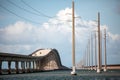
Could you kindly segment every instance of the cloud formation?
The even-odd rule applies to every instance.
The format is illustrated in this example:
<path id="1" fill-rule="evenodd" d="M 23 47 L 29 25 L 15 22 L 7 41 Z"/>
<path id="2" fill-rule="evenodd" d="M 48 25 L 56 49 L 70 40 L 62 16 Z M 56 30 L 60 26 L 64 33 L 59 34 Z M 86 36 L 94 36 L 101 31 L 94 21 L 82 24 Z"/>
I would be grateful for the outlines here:
<path id="1" fill-rule="evenodd" d="M 25 54 L 29 54 L 33 52 L 35 50 L 41 48 L 55 48 L 59 51 L 62 61 L 62 63 L 68 66 L 72 65 L 71 64 L 71 37 L 72 25 L 71 21 L 72 19 L 71 14 L 72 10 L 71 8 L 67 8 L 63 10 L 60 10 L 56 15 L 56 17 L 49 19 L 48 22 L 43 23 L 43 25 L 39 26 L 32 25 L 31 23 L 21 21 L 17 21 L 16 23 L 8 25 L 8 26 L 0 28 L 0 51 L 3 52 L 8 52 Z M 97 29 L 97 22 L 91 20 L 89 21 L 83 20 L 80 18 L 75 18 L 75 24 L 76 32 L 75 30 L 76 38 L 76 58 L 77 62 L 81 59 L 83 54 L 82 52 L 84 52 L 83 49 L 85 49 L 87 43 L 88 37 L 89 39 L 90 32 L 98 30 Z M 114 55 L 120 55 L 120 51 L 119 47 L 120 43 L 119 41 L 120 39 L 120 35 L 118 34 L 113 34 L 109 32 L 108 26 L 104 25 L 101 25 L 101 30 L 104 30 L 102 29 L 107 28 L 107 34 L 109 34 L 110 40 L 108 50 L 109 54 Z M 76 14 L 75 14 L 75 16 L 80 16 Z M 112 61 L 108 60 L 111 61 L 108 63 L 112 63 Z M 120 63 L 119 61 L 115 63 Z M 118 47 L 113 47 L 113 46 L 117 46 Z M 117 56 L 117 58 L 120 58 L 120 57 Z M 115 51 L 115 52 L 112 51 L 116 50 Z M 110 57 L 109 55 L 108 57 Z M 116 58 L 115 56 L 114 58 Z"/>

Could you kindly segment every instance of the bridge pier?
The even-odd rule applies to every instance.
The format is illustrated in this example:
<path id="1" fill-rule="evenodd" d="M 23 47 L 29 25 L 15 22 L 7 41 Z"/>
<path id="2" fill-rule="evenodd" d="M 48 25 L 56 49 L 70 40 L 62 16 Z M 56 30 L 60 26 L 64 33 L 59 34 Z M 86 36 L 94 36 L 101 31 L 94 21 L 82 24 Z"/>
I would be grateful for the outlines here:
<path id="1" fill-rule="evenodd" d="M 39 70 L 38 60 L 37 62 L 36 60 L 36 70 Z"/>
<path id="2" fill-rule="evenodd" d="M 18 66 L 19 66 L 18 61 L 15 61 L 16 73 L 18 74 L 19 73 Z"/>
<path id="3" fill-rule="evenodd" d="M 36 62 L 35 60 L 36 66 L 36 70 L 39 71 L 41 70 L 41 63 L 38 59 Z"/>
<path id="4" fill-rule="evenodd" d="M 27 61 L 25 61 L 25 72 L 27 72 Z"/>
<path id="5" fill-rule="evenodd" d="M 38 61 L 39 70 L 40 72 L 41 67 L 41 63 L 42 62 Z"/>
<path id="6" fill-rule="evenodd" d="M 31 61 L 29 61 L 29 69 L 28 67 L 30 73 L 31 71 Z"/>
<path id="7" fill-rule="evenodd" d="M 15 63 L 15 71 L 17 75 L 20 71 L 21 72 L 23 73 L 27 72 L 40 71 L 41 66 L 40 62 L 41 63 L 38 59 L 37 61 L 14 61 Z M 8 70 L 7 70 L 9 75 L 10 74 L 12 73 L 11 66 L 12 61 L 8 61 L 10 60 L 7 61 L 8 63 L 7 67 L 8 65 Z M 4 61 L 0 60 L 0 74 L 2 74 L 2 62 Z M 21 71 L 18 70 L 20 70 L 19 67 L 19 62 L 21 62 Z"/>
<path id="8" fill-rule="evenodd" d="M 33 61 L 33 68 L 35 72 L 37 69 L 36 65 L 36 61 Z"/>
<path id="9" fill-rule="evenodd" d="M 2 61 L 0 59 L 0 74 L 2 74 Z"/>
<path id="10" fill-rule="evenodd" d="M 33 62 L 32 60 L 33 66 L 33 72 L 35 69 L 34 60 Z"/>
<path id="11" fill-rule="evenodd" d="M 26 71 L 29 72 L 29 64 L 28 66 L 29 62 L 27 60 L 26 63 Z"/>
<path id="12" fill-rule="evenodd" d="M 8 74 L 11 74 L 11 61 L 8 61 Z"/>
<path id="13" fill-rule="evenodd" d="M 22 73 L 25 73 L 25 63 L 26 62 L 22 61 L 21 62 Z"/>
<path id="14" fill-rule="evenodd" d="M 36 65 L 36 61 L 33 61 L 33 71 L 36 71 L 37 69 Z"/>
<path id="15" fill-rule="evenodd" d="M 30 71 L 30 61 L 26 61 L 26 69 L 29 74 Z"/>

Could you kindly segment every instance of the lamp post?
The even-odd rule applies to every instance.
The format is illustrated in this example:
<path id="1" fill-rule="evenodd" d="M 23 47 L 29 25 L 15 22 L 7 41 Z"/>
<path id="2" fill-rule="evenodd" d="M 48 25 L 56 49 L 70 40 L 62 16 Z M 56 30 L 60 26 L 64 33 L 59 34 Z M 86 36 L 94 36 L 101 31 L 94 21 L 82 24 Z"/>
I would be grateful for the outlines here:
<path id="1" fill-rule="evenodd" d="M 93 37 L 92 36 L 93 36 L 91 32 L 91 48 L 90 47 L 91 51 L 91 70 L 93 70 Z"/>
<path id="2" fill-rule="evenodd" d="M 72 75 L 76 75 L 75 64 L 75 23 L 74 10 L 74 0 L 72 0 L 72 72 L 71 73 Z"/>
<path id="3" fill-rule="evenodd" d="M 101 44 L 100 39 L 101 41 L 100 36 L 100 13 L 98 11 L 98 60 L 97 73 L 100 73 L 101 69 L 101 50 L 100 47 L 101 49 Z"/>
<path id="4" fill-rule="evenodd" d="M 95 49 L 95 53 L 94 51 L 95 55 L 95 70 L 97 70 L 97 53 L 96 46 L 97 48 L 96 43 L 96 32 L 94 33 L 95 39 L 95 45 L 94 43 Z"/>
<path id="5" fill-rule="evenodd" d="M 105 73 L 107 70 L 107 66 L 106 65 L 107 61 L 106 56 L 106 29 L 104 29 L 104 69 Z"/>

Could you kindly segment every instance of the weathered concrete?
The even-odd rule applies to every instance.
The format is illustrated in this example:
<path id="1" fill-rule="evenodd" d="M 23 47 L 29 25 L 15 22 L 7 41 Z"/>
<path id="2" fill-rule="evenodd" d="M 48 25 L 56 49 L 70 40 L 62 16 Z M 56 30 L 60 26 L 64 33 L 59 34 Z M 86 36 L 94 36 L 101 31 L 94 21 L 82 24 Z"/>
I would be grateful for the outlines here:
<path id="1" fill-rule="evenodd" d="M 0 53 L 0 73 L 1 75 L 3 71 L 2 68 L 2 62 L 7 61 L 8 63 L 8 74 L 11 74 L 12 73 L 11 64 L 13 62 L 15 62 L 15 68 L 14 70 L 16 74 L 20 73 L 23 72 L 21 73 L 29 72 L 40 71 L 49 70 L 62 69 L 66 69 L 66 67 L 62 66 L 61 62 L 60 57 L 57 50 L 55 49 L 40 49 L 38 50 L 37 50 L 31 54 L 29 55 L 12 54 L 10 53 Z M 21 69 L 18 67 L 21 66 Z M 19 64 L 20 63 L 22 64 Z"/>
<path id="2" fill-rule="evenodd" d="M 32 56 L 37 56 L 35 57 L 40 56 L 38 57 L 42 56 L 45 58 L 42 58 L 38 64 L 39 64 L 40 67 L 41 65 L 40 70 L 51 70 L 60 69 L 64 69 L 66 68 L 62 66 L 59 54 L 57 50 L 55 49 L 44 49 L 46 50 L 42 49 L 38 49 L 40 50 L 37 50 L 31 54 L 29 55 Z"/>

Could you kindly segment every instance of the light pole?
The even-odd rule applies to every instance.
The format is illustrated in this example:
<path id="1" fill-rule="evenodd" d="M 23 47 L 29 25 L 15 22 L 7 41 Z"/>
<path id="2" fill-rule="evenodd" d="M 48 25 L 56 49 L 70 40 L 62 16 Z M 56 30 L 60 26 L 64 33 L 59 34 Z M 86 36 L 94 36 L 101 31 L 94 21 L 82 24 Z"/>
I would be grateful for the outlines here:
<path id="1" fill-rule="evenodd" d="M 72 0 L 72 70 L 71 74 L 74 75 L 76 75 L 75 64 L 75 21 L 74 17 L 75 19 L 74 14 L 74 0 Z"/>
<path id="2" fill-rule="evenodd" d="M 87 70 L 88 68 L 88 61 L 89 63 L 88 58 L 88 46 L 87 44 L 86 53 L 86 58 Z"/>
<path id="3" fill-rule="evenodd" d="M 91 51 L 91 70 L 93 70 L 93 41 L 92 32 L 91 35 L 91 42 L 90 40 L 91 44 L 91 49 L 90 47 Z"/>
<path id="4" fill-rule="evenodd" d="M 94 51 L 95 55 L 95 70 L 97 70 L 97 53 L 96 46 L 97 48 L 96 43 L 96 32 L 94 33 L 95 39 L 95 45 L 94 43 L 95 49 L 95 53 Z"/>
<path id="5" fill-rule="evenodd" d="M 89 65 L 88 69 L 90 70 L 91 65 L 90 64 L 90 58 L 91 60 L 90 53 L 90 40 L 89 38 L 88 47 L 88 65 L 89 63 L 88 67 Z"/>
<path id="6" fill-rule="evenodd" d="M 100 73 L 101 69 L 101 50 L 100 47 L 101 49 L 101 44 L 100 39 L 101 41 L 100 36 L 100 13 L 98 11 L 98 60 L 97 73 Z"/>
<path id="7" fill-rule="evenodd" d="M 106 29 L 104 29 L 104 69 L 105 73 L 107 70 L 107 66 L 106 65 L 107 61 L 106 56 Z"/>

